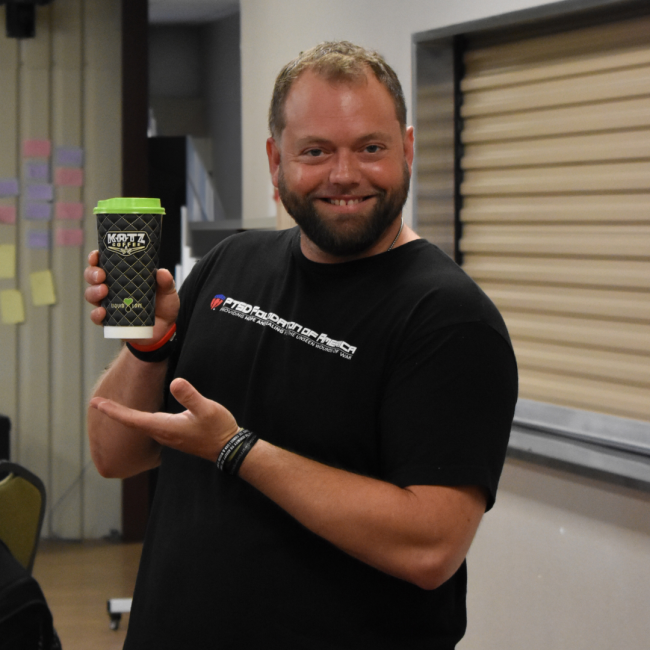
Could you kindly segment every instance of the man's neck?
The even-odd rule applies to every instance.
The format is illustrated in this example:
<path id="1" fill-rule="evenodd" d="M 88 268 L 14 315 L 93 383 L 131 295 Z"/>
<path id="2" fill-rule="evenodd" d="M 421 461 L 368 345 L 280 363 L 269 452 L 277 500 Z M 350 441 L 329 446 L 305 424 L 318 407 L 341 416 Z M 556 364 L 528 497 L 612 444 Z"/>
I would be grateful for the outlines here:
<path id="1" fill-rule="evenodd" d="M 380 254 L 386 252 L 390 249 L 393 250 L 409 242 L 421 238 L 410 227 L 405 224 L 396 240 L 395 238 L 401 226 L 401 220 L 398 219 L 382 236 L 372 247 L 360 253 L 348 256 L 333 255 L 322 250 L 308 238 L 302 230 L 300 243 L 302 252 L 305 257 L 311 261 L 324 264 L 334 264 L 352 261 Z"/>

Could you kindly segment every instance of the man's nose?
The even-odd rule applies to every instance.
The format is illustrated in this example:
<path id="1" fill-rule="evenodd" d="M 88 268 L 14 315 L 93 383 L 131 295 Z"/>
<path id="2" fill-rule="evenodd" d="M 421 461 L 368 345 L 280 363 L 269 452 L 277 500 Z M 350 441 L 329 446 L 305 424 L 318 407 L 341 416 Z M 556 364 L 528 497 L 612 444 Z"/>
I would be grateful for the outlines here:
<path id="1" fill-rule="evenodd" d="M 330 173 L 330 182 L 333 184 L 346 186 L 358 184 L 360 181 L 360 171 L 357 160 L 353 152 L 342 150 L 337 152 L 333 159 L 333 164 Z"/>

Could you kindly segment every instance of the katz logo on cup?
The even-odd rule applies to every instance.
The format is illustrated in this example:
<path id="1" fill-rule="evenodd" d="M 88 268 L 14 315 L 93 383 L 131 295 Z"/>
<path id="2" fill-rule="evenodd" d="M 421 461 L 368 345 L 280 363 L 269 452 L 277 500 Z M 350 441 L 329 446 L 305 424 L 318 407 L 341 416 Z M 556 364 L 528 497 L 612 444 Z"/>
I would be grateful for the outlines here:
<path id="1" fill-rule="evenodd" d="M 106 234 L 104 240 L 106 249 L 124 256 L 128 256 L 146 250 L 150 245 L 149 235 L 145 232 L 138 232 L 128 231 L 124 232 L 116 231 L 111 231 Z"/>

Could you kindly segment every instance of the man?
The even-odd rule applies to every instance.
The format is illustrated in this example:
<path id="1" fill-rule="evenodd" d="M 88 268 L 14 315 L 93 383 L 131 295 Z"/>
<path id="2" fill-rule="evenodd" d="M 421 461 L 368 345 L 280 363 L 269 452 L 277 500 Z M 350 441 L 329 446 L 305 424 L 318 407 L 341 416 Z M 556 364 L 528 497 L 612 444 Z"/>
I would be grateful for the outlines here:
<path id="1" fill-rule="evenodd" d="M 272 179 L 299 228 L 273 233 L 245 233 L 228 239 L 201 260 L 177 295 L 169 272 L 159 270 L 154 339 L 125 347 L 98 385 L 88 413 L 92 457 L 103 476 L 124 477 L 160 465 L 160 472 L 131 615 L 126 648 L 453 648 L 465 631 L 466 554 L 485 510 L 493 505 L 516 399 L 516 367 L 504 323 L 488 298 L 450 259 L 403 224 L 401 213 L 407 194 L 413 158 L 413 129 L 407 128 L 403 95 L 395 74 L 378 55 L 345 42 L 321 44 L 287 65 L 277 79 L 271 107 L 267 149 Z M 94 251 L 86 275 L 93 322 L 101 323 L 105 313 L 98 303 L 107 293 Z M 177 340 L 160 345 L 175 325 Z"/>

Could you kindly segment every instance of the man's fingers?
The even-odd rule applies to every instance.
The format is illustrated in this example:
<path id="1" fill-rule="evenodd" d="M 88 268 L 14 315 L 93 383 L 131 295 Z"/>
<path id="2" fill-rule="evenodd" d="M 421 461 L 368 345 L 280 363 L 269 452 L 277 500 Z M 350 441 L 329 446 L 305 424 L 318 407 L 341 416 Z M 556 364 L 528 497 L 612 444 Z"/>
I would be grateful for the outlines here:
<path id="1" fill-rule="evenodd" d="M 87 267 L 84 271 L 84 279 L 88 284 L 93 285 L 97 285 L 104 282 L 106 279 L 106 274 L 104 270 L 100 268 L 95 266 L 96 267 Z"/>
<path id="2" fill-rule="evenodd" d="M 106 309 L 100 306 L 95 309 L 91 310 L 90 317 L 92 322 L 97 325 L 102 325 L 104 320 L 106 316 Z"/>
<path id="3" fill-rule="evenodd" d="M 107 296 L 108 292 L 108 287 L 104 284 L 102 285 L 98 285 L 87 287 L 84 293 L 84 297 L 88 303 L 99 306 L 102 300 Z"/>
<path id="4" fill-rule="evenodd" d="M 159 431 L 161 427 L 169 423 L 169 418 L 168 414 L 162 413 L 152 413 L 135 410 L 119 404 L 111 400 L 99 397 L 91 399 L 90 406 L 98 410 L 114 420 L 128 427 L 136 428 L 148 433 L 155 433 Z"/>
<path id="5" fill-rule="evenodd" d="M 171 383 L 171 390 L 176 398 L 187 410 L 176 414 L 143 412 L 129 408 L 107 398 L 97 397 L 91 399 L 90 406 L 122 425 L 136 430 L 163 445 L 205 458 L 214 462 L 223 446 L 237 432 L 237 424 L 232 415 L 222 406 L 205 398 L 186 380 L 178 378 Z"/>
<path id="6" fill-rule="evenodd" d="M 207 409 L 211 402 L 201 395 L 187 380 L 180 378 L 176 378 L 171 382 L 170 389 L 172 394 L 176 400 L 196 417 L 200 417 L 207 414 Z"/>
<path id="7" fill-rule="evenodd" d="M 100 398 L 93 398 L 90 402 L 90 406 L 98 410 L 113 419 L 129 427 L 138 427 L 141 423 L 139 418 L 140 412 L 121 405 L 111 400 Z"/>

